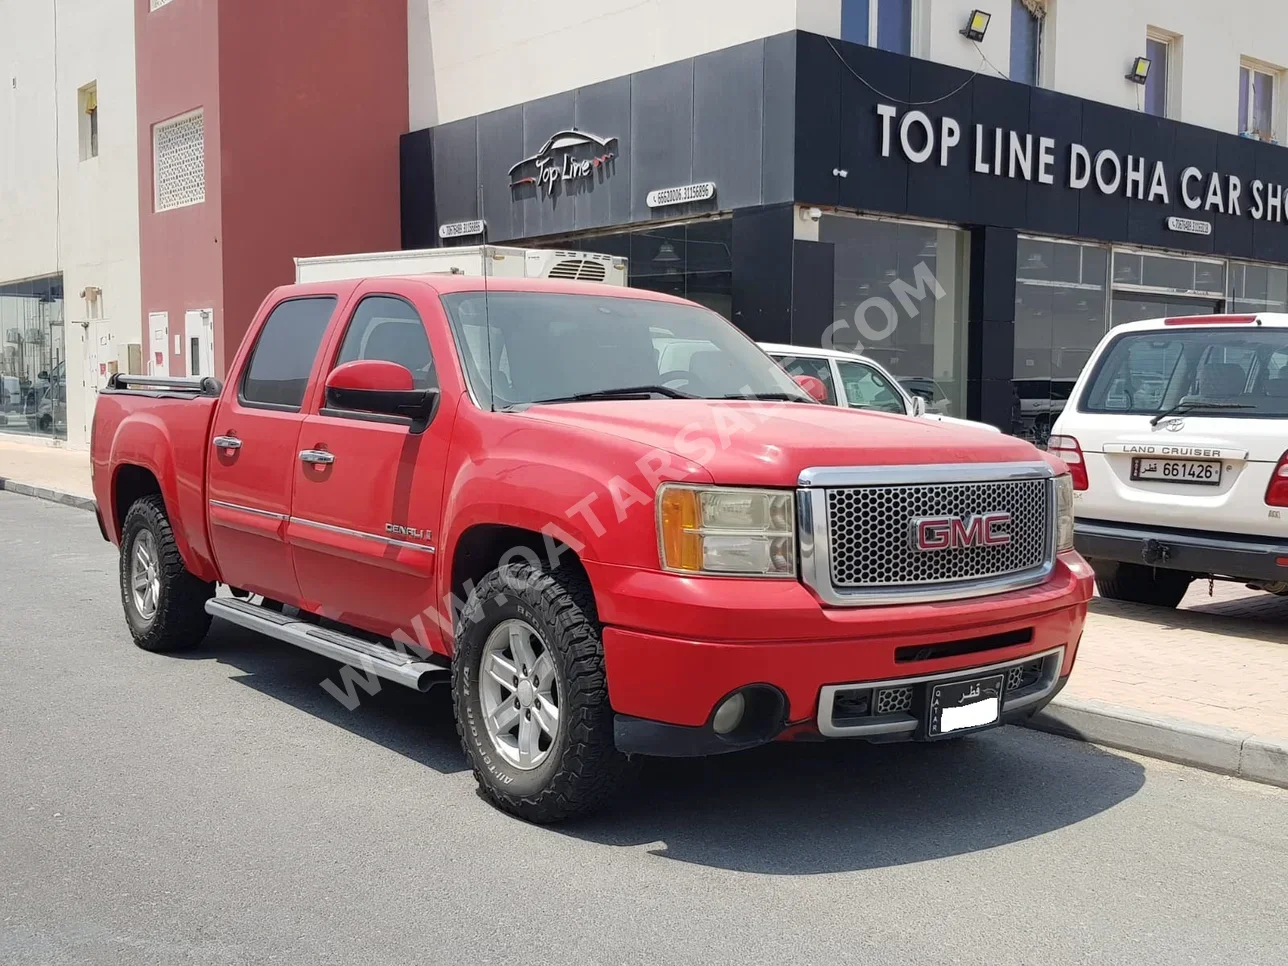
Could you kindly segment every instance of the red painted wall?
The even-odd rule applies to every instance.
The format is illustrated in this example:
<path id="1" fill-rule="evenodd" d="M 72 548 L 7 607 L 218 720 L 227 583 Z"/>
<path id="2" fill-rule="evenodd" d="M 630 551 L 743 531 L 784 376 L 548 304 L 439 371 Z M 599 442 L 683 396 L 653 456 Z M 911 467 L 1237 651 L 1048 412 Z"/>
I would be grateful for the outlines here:
<path id="1" fill-rule="evenodd" d="M 407 0 L 221 0 L 219 97 L 223 119 L 224 334 L 230 357 L 264 296 L 273 286 L 294 281 L 293 256 L 399 249 L 399 137 L 408 126 Z"/>
<path id="2" fill-rule="evenodd" d="M 184 314 L 187 309 L 214 308 L 216 325 L 223 319 L 220 167 L 221 145 L 218 92 L 219 54 L 216 42 L 219 0 L 176 0 L 150 13 L 148 0 L 135 0 L 142 308 L 145 317 L 139 323 L 145 353 L 148 347 L 147 316 L 153 312 L 169 312 L 170 339 L 166 349 L 167 370 L 176 375 L 186 374 L 186 337 L 183 356 L 174 356 L 174 334 L 183 334 Z M 205 203 L 161 212 L 154 212 L 153 125 L 199 107 L 204 109 L 206 182 Z"/>
<path id="3" fill-rule="evenodd" d="M 215 309 L 216 373 L 223 374 L 262 299 L 272 287 L 294 281 L 294 256 L 395 249 L 400 247 L 398 137 L 408 129 L 407 0 L 175 0 L 152 13 L 148 0 L 135 0 L 143 308 L 142 339 L 147 344 L 147 312 L 168 311 L 171 336 L 166 354 L 174 374 L 183 374 L 187 356 L 173 356 L 173 335 L 183 331 L 184 310 L 208 307 Z M 198 107 L 205 110 L 206 203 L 159 213 L 153 211 L 153 124 Z"/>

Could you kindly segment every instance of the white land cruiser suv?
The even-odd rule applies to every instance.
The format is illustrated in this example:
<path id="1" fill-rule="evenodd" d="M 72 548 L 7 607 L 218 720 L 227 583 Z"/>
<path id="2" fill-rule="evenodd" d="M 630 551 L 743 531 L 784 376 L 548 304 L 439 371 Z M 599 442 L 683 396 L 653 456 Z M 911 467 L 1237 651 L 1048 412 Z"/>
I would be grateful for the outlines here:
<path id="1" fill-rule="evenodd" d="M 1097 347 L 1053 429 L 1048 448 L 1069 464 L 1075 488 L 1076 547 L 1092 564 L 1103 597 L 1176 607 L 1194 578 L 1230 579 L 1280 595 L 1288 595 L 1288 344 L 1288 314 L 1187 316 L 1138 322 L 1115 327 Z"/>

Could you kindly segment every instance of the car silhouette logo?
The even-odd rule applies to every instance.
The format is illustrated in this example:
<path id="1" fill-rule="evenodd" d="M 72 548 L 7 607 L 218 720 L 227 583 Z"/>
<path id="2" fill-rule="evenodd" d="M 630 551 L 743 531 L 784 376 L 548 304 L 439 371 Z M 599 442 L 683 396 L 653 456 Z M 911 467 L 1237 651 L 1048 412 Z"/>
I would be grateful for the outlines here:
<path id="1" fill-rule="evenodd" d="M 537 153 L 516 163 L 509 171 L 512 189 L 529 184 L 544 186 L 548 192 L 560 181 L 591 176 L 615 158 L 617 137 L 605 138 L 586 132 L 570 129 L 558 132 L 548 139 Z"/>

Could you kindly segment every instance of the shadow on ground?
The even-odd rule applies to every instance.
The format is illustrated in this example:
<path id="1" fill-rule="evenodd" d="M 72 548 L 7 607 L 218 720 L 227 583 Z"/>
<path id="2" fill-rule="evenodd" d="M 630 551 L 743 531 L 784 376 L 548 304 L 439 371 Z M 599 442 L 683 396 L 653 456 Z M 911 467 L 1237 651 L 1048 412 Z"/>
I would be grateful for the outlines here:
<path id="1" fill-rule="evenodd" d="M 895 866 L 987 849 L 1038 836 L 1088 819 L 1136 794 L 1145 780 L 1139 763 L 1077 743 L 1012 727 L 958 741 L 931 745 L 872 745 L 856 742 L 800 743 L 705 759 L 644 759 L 639 775 L 615 807 L 592 818 L 551 828 L 545 834 L 564 835 L 609 846 L 647 847 L 656 855 L 680 861 L 740 871 L 791 875 Z M 337 675 L 336 663 L 216 620 L 206 641 L 185 658 L 217 661 L 241 672 L 232 679 L 447 775 L 465 769 L 445 686 L 424 695 L 388 684 L 351 712 L 321 689 L 320 681 Z M 467 807 L 487 808 L 482 800 Z"/>
<path id="2" fill-rule="evenodd" d="M 651 846 L 652 853 L 683 862 L 747 872 L 789 875 L 847 871 L 897 866 L 988 849 L 1035 837 L 1088 819 L 1133 796 L 1144 784 L 1144 769 L 1137 762 L 1063 739 L 1010 727 L 957 741 L 931 745 L 875 745 L 847 742 L 769 746 L 755 751 L 709 759 L 648 760 L 636 787 L 614 811 L 552 831 L 581 839 L 616 846 Z"/>
<path id="3" fill-rule="evenodd" d="M 326 658 L 216 619 L 202 644 L 174 655 L 189 660 L 216 661 L 242 672 L 230 679 L 447 775 L 467 769 L 452 715 L 449 687 L 437 686 L 424 695 L 395 683 L 380 681 L 379 690 L 373 695 L 358 687 L 353 691 L 360 703 L 351 711 L 322 688 L 322 681 L 330 679 L 343 691 L 339 664 Z"/>

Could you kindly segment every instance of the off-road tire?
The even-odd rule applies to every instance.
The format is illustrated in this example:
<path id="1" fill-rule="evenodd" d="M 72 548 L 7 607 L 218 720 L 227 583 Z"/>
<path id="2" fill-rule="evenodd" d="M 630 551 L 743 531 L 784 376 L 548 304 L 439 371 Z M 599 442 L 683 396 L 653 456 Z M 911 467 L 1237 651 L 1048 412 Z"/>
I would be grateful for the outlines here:
<path id="1" fill-rule="evenodd" d="M 616 749 L 606 679 L 600 625 L 590 584 L 579 569 L 563 568 L 548 573 L 526 562 L 495 569 L 474 590 L 458 625 L 452 680 L 456 726 L 482 795 L 500 809 L 532 823 L 546 824 L 588 814 L 608 804 L 633 772 L 631 761 Z M 536 630 L 556 664 L 560 694 L 558 735 L 548 757 L 533 770 L 512 767 L 497 751 L 484 725 L 478 685 L 484 646 L 491 631 L 503 620 L 520 617 Z"/>
<path id="2" fill-rule="evenodd" d="M 212 619 L 204 609 L 206 601 L 215 595 L 215 584 L 198 579 L 186 569 L 175 542 L 162 497 L 153 495 L 137 500 L 127 512 L 122 529 L 119 570 L 122 599 L 127 625 L 137 646 L 150 652 L 174 652 L 195 646 L 205 637 Z M 151 532 L 157 549 L 160 571 L 160 588 L 156 612 L 150 620 L 144 620 L 136 610 L 130 589 L 130 574 L 135 538 L 145 529 Z"/>
<path id="3" fill-rule="evenodd" d="M 1187 572 L 1150 567 L 1145 565 L 1098 561 L 1091 561 L 1096 574 L 1096 584 L 1101 597 L 1168 608 L 1176 608 L 1184 597 L 1194 576 Z"/>

